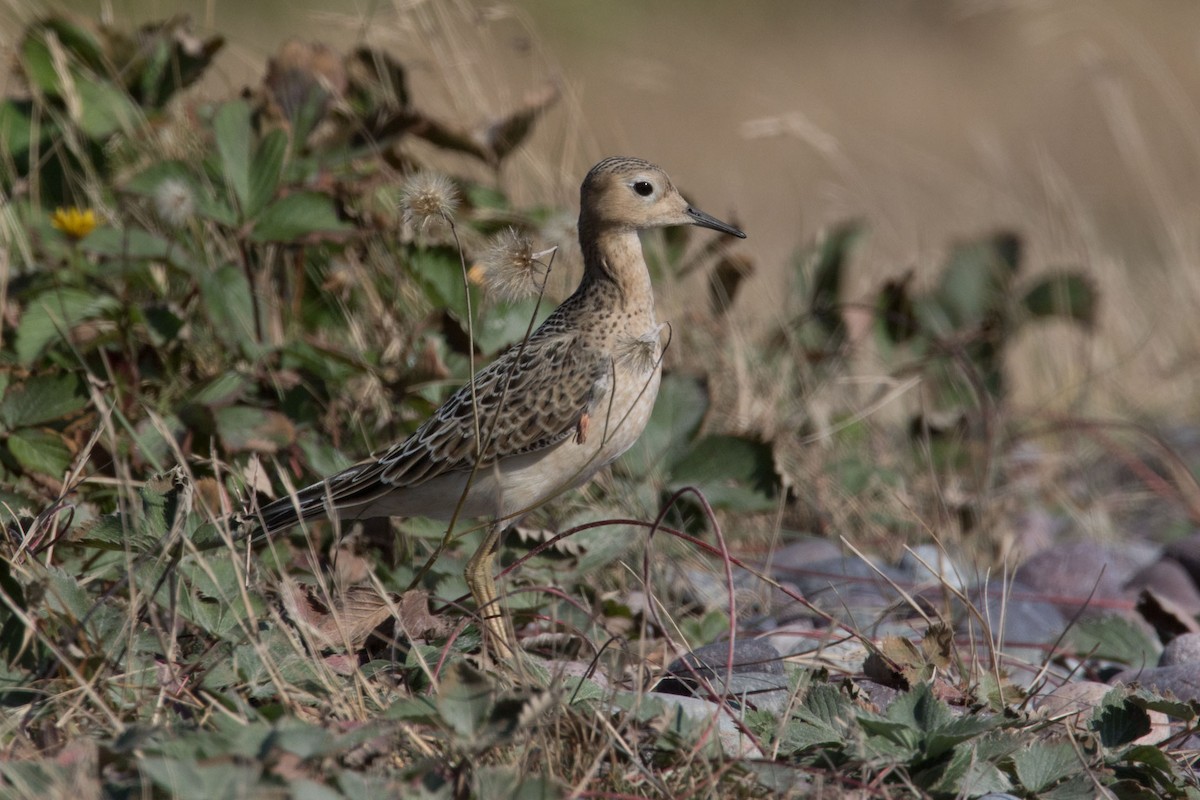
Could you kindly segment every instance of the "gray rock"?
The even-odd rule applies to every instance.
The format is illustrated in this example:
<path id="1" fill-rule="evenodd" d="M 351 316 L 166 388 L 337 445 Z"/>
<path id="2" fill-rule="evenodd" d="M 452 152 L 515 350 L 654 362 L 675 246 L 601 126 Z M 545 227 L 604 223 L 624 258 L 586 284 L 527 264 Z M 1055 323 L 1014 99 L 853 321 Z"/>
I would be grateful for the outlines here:
<path id="1" fill-rule="evenodd" d="M 755 672 L 783 675 L 784 671 L 779 652 L 770 644 L 757 639 L 737 639 L 733 645 L 732 671 L 736 673 Z M 703 646 L 674 661 L 666 670 L 671 674 L 681 674 L 681 670 L 690 675 L 686 663 L 697 669 L 717 670 L 724 674 L 729 663 L 729 643 L 722 641 Z"/>
<path id="2" fill-rule="evenodd" d="M 1125 670 L 1114 676 L 1111 682 L 1129 685 L 1136 684 L 1153 690 L 1161 694 L 1169 694 L 1180 700 L 1189 701 L 1200 701 L 1200 662 L 1190 662 L 1168 666 Z"/>
<path id="3" fill-rule="evenodd" d="M 1176 666 L 1187 664 L 1200 664 L 1200 633 L 1190 633 L 1177 636 L 1168 643 L 1160 656 L 1158 667 Z"/>
<path id="4" fill-rule="evenodd" d="M 740 758 L 760 759 L 765 757 L 753 740 L 746 736 L 732 714 L 739 715 L 741 711 L 729 705 L 724 709 L 715 702 L 699 698 L 651 691 L 642 696 L 648 700 L 661 702 L 668 710 L 694 722 L 706 722 L 715 719 L 719 738 L 723 751 L 730 756 Z"/>
<path id="5" fill-rule="evenodd" d="M 779 652 L 769 643 L 755 639 L 739 639 L 734 642 L 732 671 L 728 670 L 729 658 L 729 642 L 719 642 L 704 646 L 678 659 L 668 666 L 666 674 L 653 689 L 657 693 L 708 698 L 709 688 L 718 695 L 727 697 L 739 707 L 750 707 L 780 713 L 787 705 L 789 694 L 789 687 Z"/>
<path id="6" fill-rule="evenodd" d="M 966 574 L 958 563 L 947 554 L 944 549 L 931 544 L 924 544 L 911 548 L 911 552 L 906 551 L 900 560 L 899 567 L 910 574 L 910 580 L 919 587 L 925 585 L 944 585 L 960 590 L 964 589 Z"/>
<path id="7" fill-rule="evenodd" d="M 1034 591 L 1055 599 L 1065 613 L 1072 614 L 1091 597 L 1095 599 L 1125 599 L 1124 585 L 1134 574 L 1140 565 L 1130 555 L 1096 542 L 1075 541 L 1055 544 L 1035 554 L 1022 564 L 1018 573 L 1021 582 Z"/>
<path id="8" fill-rule="evenodd" d="M 778 579 L 790 579 L 792 572 L 806 569 L 816 562 L 832 560 L 842 557 L 841 549 L 831 541 L 822 538 L 806 536 L 800 538 L 773 552 L 769 560 L 772 576 Z"/>
<path id="9" fill-rule="evenodd" d="M 787 575 L 798 586 L 808 601 L 835 620 L 874 634 L 873 627 L 883 620 L 895 605 L 904 614 L 903 599 L 889 581 L 907 589 L 913 586 L 912 576 L 908 572 L 886 565 L 877 565 L 878 571 L 855 556 L 815 562 L 805 568 L 791 571 Z"/>
<path id="10" fill-rule="evenodd" d="M 740 627 L 761 628 L 762 615 L 792 614 L 812 614 L 807 608 L 783 591 L 765 582 L 745 570 L 738 569 L 734 571 L 733 591 Z M 708 609 L 729 610 L 729 590 L 725 573 L 717 571 L 684 567 L 679 570 L 680 585 L 684 590 L 685 597 Z M 794 587 L 788 587 L 798 594 L 799 590 Z"/>
<path id="11" fill-rule="evenodd" d="M 1188 571 L 1179 561 L 1170 557 L 1164 557 L 1136 572 L 1125 585 L 1126 591 L 1135 594 L 1145 588 L 1173 602 L 1179 609 L 1192 616 L 1200 613 L 1200 592 Z"/>
<path id="12" fill-rule="evenodd" d="M 1015 580 L 1007 586 L 989 587 L 986 593 L 981 589 L 974 592 L 971 598 L 973 604 L 993 628 L 990 632 L 983 629 L 979 616 L 960 607 L 956 611 L 956 628 L 959 634 L 972 640 L 987 643 L 998 635 L 1002 637 L 1001 652 L 1011 658 L 1006 663 L 1015 682 L 1025 686 L 1035 676 L 1051 645 L 1059 639 L 1066 627 L 1067 620 L 1055 604 L 1039 598 L 1041 594 Z M 1022 662 L 1031 666 L 1019 669 L 1018 664 Z"/>
<path id="13" fill-rule="evenodd" d="M 878 713 L 884 713 L 893 702 L 904 693 L 900 690 L 865 678 L 855 679 L 855 685 L 862 690 Z"/>
<path id="14" fill-rule="evenodd" d="M 1165 555 L 1178 561 L 1188 572 L 1194 582 L 1200 585 L 1200 532 L 1197 532 L 1169 544 L 1164 550 Z"/>

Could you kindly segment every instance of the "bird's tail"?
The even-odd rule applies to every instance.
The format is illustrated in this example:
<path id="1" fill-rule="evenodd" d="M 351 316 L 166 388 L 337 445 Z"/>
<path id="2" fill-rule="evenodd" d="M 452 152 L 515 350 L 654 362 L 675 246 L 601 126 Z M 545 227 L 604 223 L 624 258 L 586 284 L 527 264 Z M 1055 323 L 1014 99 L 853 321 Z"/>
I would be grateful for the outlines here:
<path id="1" fill-rule="evenodd" d="M 306 521 L 328 517 L 326 498 L 330 495 L 326 482 L 320 482 L 270 502 L 247 516 L 257 528 L 252 534 L 255 539 L 266 538 Z"/>

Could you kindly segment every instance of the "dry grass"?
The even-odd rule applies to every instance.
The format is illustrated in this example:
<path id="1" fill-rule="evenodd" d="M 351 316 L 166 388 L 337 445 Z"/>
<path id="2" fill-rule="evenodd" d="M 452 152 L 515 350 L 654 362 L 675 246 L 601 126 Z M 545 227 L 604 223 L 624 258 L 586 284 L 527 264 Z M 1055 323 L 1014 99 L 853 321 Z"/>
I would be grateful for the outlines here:
<path id="1" fill-rule="evenodd" d="M 1163 219 L 1161 268 L 1134 272 L 1101 235 L 1051 153 L 1038 163 L 1038 182 L 999 184 L 1003 202 L 953 165 L 871 137 L 829 136 L 822 154 L 843 185 L 818 192 L 838 214 L 867 210 L 877 234 L 848 261 L 836 310 L 846 336 L 821 329 L 810 269 L 794 271 L 781 254 L 813 238 L 792 223 L 797 210 L 759 212 L 745 196 L 766 193 L 748 177 L 729 182 L 765 242 L 732 310 L 707 298 L 735 254 L 651 238 L 664 315 L 676 321 L 668 360 L 682 401 L 669 407 L 659 446 L 691 453 L 715 435 L 755 455 L 771 480 L 712 511 L 706 498 L 753 485 L 753 473 L 717 474 L 698 496 L 670 471 L 684 461 L 633 462 L 533 516 L 503 585 L 534 659 L 492 666 L 478 656 L 479 632 L 460 576 L 476 530 L 439 554 L 444 530 L 415 522 L 336 532 L 319 525 L 252 553 L 229 518 L 255 490 L 276 494 L 405 434 L 474 368 L 479 307 L 454 322 L 462 278 L 501 225 L 534 234 L 534 249 L 560 244 L 546 292 L 562 297 L 575 279 L 568 220 L 581 168 L 595 149 L 574 87 L 522 148 L 491 160 L 412 136 L 328 169 L 322 185 L 355 232 L 314 230 L 278 240 L 253 238 L 256 220 L 224 225 L 200 214 L 180 225 L 132 185 L 140 172 L 167 159 L 214 159 L 212 124 L 197 97 L 220 97 L 263 67 L 250 42 L 236 41 L 215 77 L 159 115 L 153 138 L 123 131 L 106 146 L 120 167 L 106 173 L 84 143 L 65 136 L 74 201 L 101 211 L 107 225 L 161 235 L 171 247 L 143 260 L 53 238 L 35 181 L 12 188 L 0 274 L 4 392 L 42 374 L 79 377 L 77 412 L 37 423 L 70 450 L 65 474 L 14 462 L 13 430 L 2 433 L 5 479 L 34 504 L 31 515 L 9 514 L 0 578 L 4 647 L 3 786 L 26 796 L 134 791 L 203 796 L 300 791 L 315 784 L 348 795 L 637 797 L 952 796 L 964 788 L 928 778 L 938 754 L 874 738 L 885 725 L 870 699 L 846 688 L 835 738 L 808 746 L 826 673 L 849 678 L 873 652 L 875 677 L 937 687 L 937 699 L 998 726 L 965 742 L 1010 742 L 1015 752 L 986 763 L 1016 786 L 1019 757 L 1045 739 L 1071 743 L 1080 756 L 1062 776 L 1099 793 L 1129 752 L 1096 729 L 1072 740 L 1057 723 L 1027 715 L 1023 694 L 1008 683 L 1000 622 L 948 580 L 919 600 L 912 586 L 894 584 L 926 648 L 830 622 L 812 652 L 791 660 L 783 713 L 742 713 L 725 697 L 700 721 L 654 704 L 650 680 L 681 651 L 743 631 L 764 597 L 797 594 L 760 566 L 798 532 L 815 532 L 872 556 L 899 557 L 909 545 L 932 541 L 959 567 L 1002 585 L 1024 543 L 1017 515 L 1030 508 L 1064 510 L 1082 531 L 1116 537 L 1148 505 L 1178 526 L 1198 507 L 1195 483 L 1151 436 L 1101 419 L 1188 419 L 1196 378 L 1190 207 L 1154 154 L 1120 85 L 1100 96 L 1125 172 L 1140 171 Z M 1103 300 L 1091 335 L 1065 324 L 1027 328 L 1007 342 L 1008 395 L 965 404 L 965 433 L 911 435 L 912 415 L 940 409 L 932 356 L 901 363 L 871 328 L 880 274 L 909 257 L 940 266 L 943 243 L 969 223 L 971 231 L 1011 225 L 1030 236 L 1032 273 L 1063 260 L 1085 265 Z M 321 27 L 403 55 L 422 111 L 441 123 L 494 123 L 526 102 L 526 85 L 556 67 L 521 15 L 488 15 L 465 3 L 425 3 L 363 17 L 321 16 Z M 67 283 L 179 313 L 176 338 L 112 318 L 82 320 L 42 358 L 19 364 L 10 348 L 36 294 L 58 290 L 48 265 Z M 452 177 L 469 199 L 452 231 L 406 223 L 398 210 L 401 176 L 417 165 Z M 956 197 L 985 196 L 918 242 L 887 217 L 915 174 L 932 195 L 961 178 Z M 815 139 L 803 120 L 776 128 L 763 155 Z M 253 309 L 243 337 L 230 336 L 213 298 Z M 215 295 L 202 276 L 229 267 L 228 282 L 245 275 L 248 294 Z M 529 313 L 479 296 L 488 319 L 504 317 L 519 336 Z M 954 606 L 974 621 L 952 640 L 935 623 Z M 981 367 L 962 358 L 945 369 L 957 384 L 977 385 Z M 1054 647 L 1035 668 L 1059 681 L 1073 669 Z M 263 414 L 240 428 L 221 416 L 231 405 Z M 1162 785 L 1193 787 L 1186 769 L 1171 761 Z M 1011 174 L 1022 158 L 998 152 L 991 175 Z M 1115 456 L 1142 481 L 1094 469 Z M 228 192 L 220 162 L 202 190 Z M 788 290 L 767 303 L 762 286 L 787 281 Z M 914 290 L 934 284 L 932 268 L 920 268 Z M 707 572 L 720 590 L 706 594 L 694 584 Z M 516 50 L 498 31 L 522 36 L 531 50 Z M 948 723 L 920 717 L 906 731 Z M 1113 714 L 1141 713 L 1122 699 Z M 29 22 L 32 7 L 4 12 Z M 279 195 L 313 188 L 298 180 Z"/>

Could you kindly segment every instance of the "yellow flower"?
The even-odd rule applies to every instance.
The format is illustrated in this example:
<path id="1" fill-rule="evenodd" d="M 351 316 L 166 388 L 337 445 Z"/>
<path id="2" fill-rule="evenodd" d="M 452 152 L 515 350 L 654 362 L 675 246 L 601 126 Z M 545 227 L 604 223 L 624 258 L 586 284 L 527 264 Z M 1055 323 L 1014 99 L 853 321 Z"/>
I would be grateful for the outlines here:
<path id="1" fill-rule="evenodd" d="M 94 230 L 97 224 L 96 213 L 90 209 L 82 210 L 74 206 L 66 208 L 57 208 L 51 218 L 52 226 L 60 231 L 74 241 L 78 241 L 84 238 Z"/>

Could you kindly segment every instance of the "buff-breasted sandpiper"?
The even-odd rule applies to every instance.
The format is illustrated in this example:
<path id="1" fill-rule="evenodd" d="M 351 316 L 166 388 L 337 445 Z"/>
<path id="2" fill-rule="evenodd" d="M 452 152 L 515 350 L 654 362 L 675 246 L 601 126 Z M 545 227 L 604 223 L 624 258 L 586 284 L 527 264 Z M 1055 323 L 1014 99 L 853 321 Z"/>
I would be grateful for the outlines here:
<path id="1" fill-rule="evenodd" d="M 637 231 L 691 223 L 743 238 L 743 232 L 690 206 L 659 167 L 638 158 L 614 157 L 598 162 L 583 179 L 578 232 L 585 265 L 579 286 L 526 341 L 513 346 L 477 374 L 412 435 L 380 455 L 261 508 L 257 522 L 268 535 L 304 520 L 335 516 L 344 519 L 423 516 L 440 519 L 485 517 L 492 520 L 485 538 L 468 563 L 465 579 L 483 617 L 493 653 L 504 659 L 514 654 L 515 637 L 498 604 L 492 567 L 502 532 L 529 510 L 561 492 L 581 485 L 627 450 L 641 434 L 651 414 L 660 383 L 663 326 L 656 320 L 653 290 Z"/>

